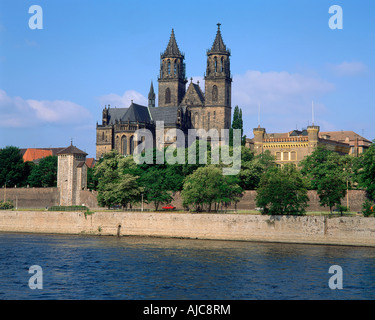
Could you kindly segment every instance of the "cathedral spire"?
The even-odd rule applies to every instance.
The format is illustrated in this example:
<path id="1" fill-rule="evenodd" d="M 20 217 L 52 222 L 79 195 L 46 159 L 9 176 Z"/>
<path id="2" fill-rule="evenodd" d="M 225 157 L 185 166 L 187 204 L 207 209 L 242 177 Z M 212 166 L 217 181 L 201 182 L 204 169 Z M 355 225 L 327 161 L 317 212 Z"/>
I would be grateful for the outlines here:
<path id="1" fill-rule="evenodd" d="M 148 99 L 148 107 L 155 107 L 155 97 L 156 97 L 153 86 L 153 82 L 151 80 L 150 92 L 149 90 Z"/>
<path id="2" fill-rule="evenodd" d="M 183 56 L 179 49 L 175 38 L 174 30 L 172 27 L 172 30 L 169 42 L 166 49 L 162 55 L 162 58 L 168 57 Z"/>
<path id="3" fill-rule="evenodd" d="M 218 28 L 217 33 L 213 44 L 211 48 L 208 52 L 209 53 L 219 53 L 230 54 L 229 50 L 227 50 L 226 46 L 223 41 L 220 28 L 221 24 L 222 23 L 219 23 L 217 24 Z"/>

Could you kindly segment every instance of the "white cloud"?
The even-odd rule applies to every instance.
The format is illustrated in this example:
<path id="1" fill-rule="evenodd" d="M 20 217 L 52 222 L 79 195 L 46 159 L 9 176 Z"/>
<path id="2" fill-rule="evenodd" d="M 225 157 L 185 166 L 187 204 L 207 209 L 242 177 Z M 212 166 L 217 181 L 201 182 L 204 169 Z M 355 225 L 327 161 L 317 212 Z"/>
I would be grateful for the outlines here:
<path id="1" fill-rule="evenodd" d="M 367 71 L 367 66 L 361 62 L 343 62 L 343 63 L 336 65 L 332 65 L 332 64 L 328 66 L 330 70 L 334 72 L 337 76 L 355 76 L 363 73 Z"/>
<path id="2" fill-rule="evenodd" d="M 314 99 L 331 92 L 336 88 L 333 84 L 325 80 L 300 74 L 293 74 L 286 72 L 268 72 L 264 73 L 251 70 L 242 75 L 235 75 L 233 79 L 232 92 L 232 106 L 238 105 L 243 111 L 243 113 L 254 114 L 258 114 L 258 106 L 260 103 L 262 113 L 277 114 L 287 114 L 294 117 L 296 113 L 303 113 L 306 109 L 311 110 L 311 103 Z M 318 108 L 324 108 L 324 105 L 317 105 Z"/>
<path id="3" fill-rule="evenodd" d="M 136 91 L 132 90 L 128 90 L 127 92 L 126 90 L 122 96 L 113 93 L 99 97 L 98 99 L 100 103 L 103 107 L 105 105 L 109 105 L 112 107 L 124 108 L 128 108 L 130 106 L 132 99 L 134 103 L 146 106 L 148 105 L 148 99 L 140 93 Z"/>
<path id="4" fill-rule="evenodd" d="M 0 90 L 0 111 L 2 116 L 0 119 L 0 126 L 5 127 L 31 127 L 36 125 L 49 124 L 76 124 L 85 123 L 87 120 L 92 118 L 91 113 L 85 108 L 73 102 L 60 100 L 52 101 L 48 101 L 26 100 L 20 97 L 10 97 L 4 90 Z"/>

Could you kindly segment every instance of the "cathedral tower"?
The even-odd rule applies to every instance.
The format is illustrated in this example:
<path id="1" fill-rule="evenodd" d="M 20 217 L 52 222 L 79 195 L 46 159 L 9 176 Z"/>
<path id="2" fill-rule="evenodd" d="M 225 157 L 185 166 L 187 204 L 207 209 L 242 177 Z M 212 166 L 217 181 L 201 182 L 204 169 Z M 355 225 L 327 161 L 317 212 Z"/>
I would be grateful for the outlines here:
<path id="1" fill-rule="evenodd" d="M 178 106 L 181 102 L 185 94 L 187 80 L 185 74 L 184 54 L 181 53 L 178 47 L 175 37 L 173 28 L 168 45 L 165 51 L 161 55 L 160 75 L 158 79 L 159 84 L 158 97 L 158 107 L 173 106 Z"/>
<path id="2" fill-rule="evenodd" d="M 210 127 L 218 129 L 229 129 L 231 125 L 231 84 L 232 80 L 230 70 L 230 50 L 226 48 L 226 46 L 223 41 L 220 29 L 220 23 L 218 23 L 218 28 L 215 40 L 210 50 L 207 51 L 207 67 L 205 77 L 205 103 L 207 116 L 207 120 L 210 119 L 211 123 Z"/>

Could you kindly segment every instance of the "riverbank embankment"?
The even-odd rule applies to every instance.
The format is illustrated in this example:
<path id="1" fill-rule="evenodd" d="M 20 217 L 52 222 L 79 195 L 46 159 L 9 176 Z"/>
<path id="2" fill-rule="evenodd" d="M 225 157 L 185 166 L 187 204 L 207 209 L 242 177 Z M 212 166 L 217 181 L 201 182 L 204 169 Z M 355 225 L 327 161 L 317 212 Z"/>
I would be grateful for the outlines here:
<path id="1" fill-rule="evenodd" d="M 362 217 L 334 217 L 330 218 L 326 216 L 274 216 L 235 214 L 209 214 L 138 212 L 97 212 L 87 215 L 83 212 L 20 211 L 0 211 L 0 232 L 48 233 L 53 234 L 76 234 L 126 236 L 146 236 L 176 238 L 272 242 L 316 244 L 339 245 L 370 246 L 375 247 L 375 219 Z"/>

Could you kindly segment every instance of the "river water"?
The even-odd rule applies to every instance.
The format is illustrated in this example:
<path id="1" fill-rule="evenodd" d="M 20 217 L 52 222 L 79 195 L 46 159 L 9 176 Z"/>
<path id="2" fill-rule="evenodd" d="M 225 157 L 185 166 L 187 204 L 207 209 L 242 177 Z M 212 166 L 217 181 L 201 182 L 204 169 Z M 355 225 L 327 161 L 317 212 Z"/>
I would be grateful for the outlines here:
<path id="1" fill-rule="evenodd" d="M 86 299 L 118 299 L 141 300 L 163 299 L 213 300 L 313 299 L 375 299 L 375 248 L 335 246 L 324 246 L 270 243 L 215 241 L 135 237 L 74 236 L 34 234 L 0 233 L 0 299 Z M 339 265 L 342 269 L 343 289 L 331 290 L 328 284 L 333 275 L 328 272 L 331 265 Z M 42 285 L 42 289 L 30 289 L 29 279 L 35 275 L 42 276 L 31 283 Z M 29 273 L 29 268 L 34 265 L 41 266 L 41 272 Z"/>

